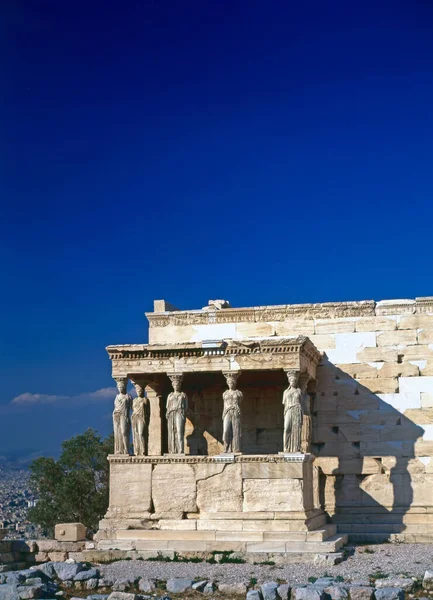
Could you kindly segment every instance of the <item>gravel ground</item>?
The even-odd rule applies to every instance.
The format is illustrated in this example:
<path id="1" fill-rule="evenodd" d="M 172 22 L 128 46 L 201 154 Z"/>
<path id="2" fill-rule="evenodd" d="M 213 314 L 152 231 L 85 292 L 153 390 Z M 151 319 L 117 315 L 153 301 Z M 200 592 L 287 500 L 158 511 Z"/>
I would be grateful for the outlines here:
<path id="1" fill-rule="evenodd" d="M 142 577 L 165 580 L 177 577 L 206 579 L 221 583 L 250 582 L 250 578 L 255 578 L 259 584 L 270 580 L 283 580 L 289 583 L 307 583 L 309 577 L 319 577 L 324 575 L 325 571 L 330 575 L 343 577 L 345 581 L 368 583 L 370 575 L 378 571 L 390 576 L 402 575 L 422 578 L 426 570 L 433 570 L 433 544 L 380 544 L 368 546 L 361 546 L 351 549 L 353 553 L 348 559 L 337 565 L 326 569 L 309 563 L 294 563 L 282 566 L 273 566 L 242 564 L 223 564 L 193 563 L 141 561 L 120 561 L 101 566 L 100 570 L 104 578 L 116 579 Z"/>

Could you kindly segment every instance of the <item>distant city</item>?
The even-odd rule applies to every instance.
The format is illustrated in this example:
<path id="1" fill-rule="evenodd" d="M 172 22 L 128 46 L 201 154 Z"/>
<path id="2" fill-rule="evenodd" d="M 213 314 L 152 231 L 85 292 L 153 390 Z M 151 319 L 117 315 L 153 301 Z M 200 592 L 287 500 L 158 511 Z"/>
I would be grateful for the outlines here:
<path id="1" fill-rule="evenodd" d="M 39 528 L 28 521 L 27 517 L 28 509 L 36 505 L 37 499 L 36 495 L 32 492 L 29 486 L 30 472 L 24 469 L 0 465 L 0 527 L 8 529 L 7 539 L 20 539 L 25 538 L 29 539 L 42 536 Z"/>

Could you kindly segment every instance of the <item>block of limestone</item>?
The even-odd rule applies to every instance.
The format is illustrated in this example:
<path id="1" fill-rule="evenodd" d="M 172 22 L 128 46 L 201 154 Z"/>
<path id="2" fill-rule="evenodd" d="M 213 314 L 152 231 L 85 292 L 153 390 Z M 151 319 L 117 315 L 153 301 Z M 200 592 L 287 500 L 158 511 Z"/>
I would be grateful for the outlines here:
<path id="1" fill-rule="evenodd" d="M 61 541 L 82 541 L 86 539 L 86 527 L 81 523 L 62 523 L 60 524 L 56 524 L 55 529 L 55 539 Z"/>

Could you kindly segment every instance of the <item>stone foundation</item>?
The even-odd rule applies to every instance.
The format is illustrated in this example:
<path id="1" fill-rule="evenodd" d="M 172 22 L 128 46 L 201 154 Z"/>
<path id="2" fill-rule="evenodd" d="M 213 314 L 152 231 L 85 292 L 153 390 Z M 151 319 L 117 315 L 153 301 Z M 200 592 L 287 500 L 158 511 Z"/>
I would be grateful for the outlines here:
<path id="1" fill-rule="evenodd" d="M 195 552 L 234 551 L 250 553 L 333 552 L 345 542 L 344 536 L 336 536 L 336 527 L 326 523 L 326 516 L 319 503 L 318 471 L 311 454 L 280 455 L 228 455 L 206 456 L 146 457 L 110 456 L 110 506 L 97 535 L 98 549 Z"/>

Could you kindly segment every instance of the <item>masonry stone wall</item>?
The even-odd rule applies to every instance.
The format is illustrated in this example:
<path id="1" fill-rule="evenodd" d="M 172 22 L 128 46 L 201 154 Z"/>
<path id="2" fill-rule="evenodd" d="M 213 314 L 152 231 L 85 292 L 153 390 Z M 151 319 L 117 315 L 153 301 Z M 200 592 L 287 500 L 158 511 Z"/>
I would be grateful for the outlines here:
<path id="1" fill-rule="evenodd" d="M 313 450 L 322 473 L 321 494 L 325 508 L 335 521 L 356 532 L 381 530 L 385 524 L 394 533 L 409 529 L 415 535 L 433 531 L 433 297 L 410 300 L 273 307 L 255 307 L 248 309 L 222 309 L 218 311 L 192 311 L 153 313 L 148 315 L 150 323 L 149 338 L 150 343 L 183 342 L 233 338 L 284 336 L 306 334 L 324 355 L 318 370 L 314 411 Z"/>

